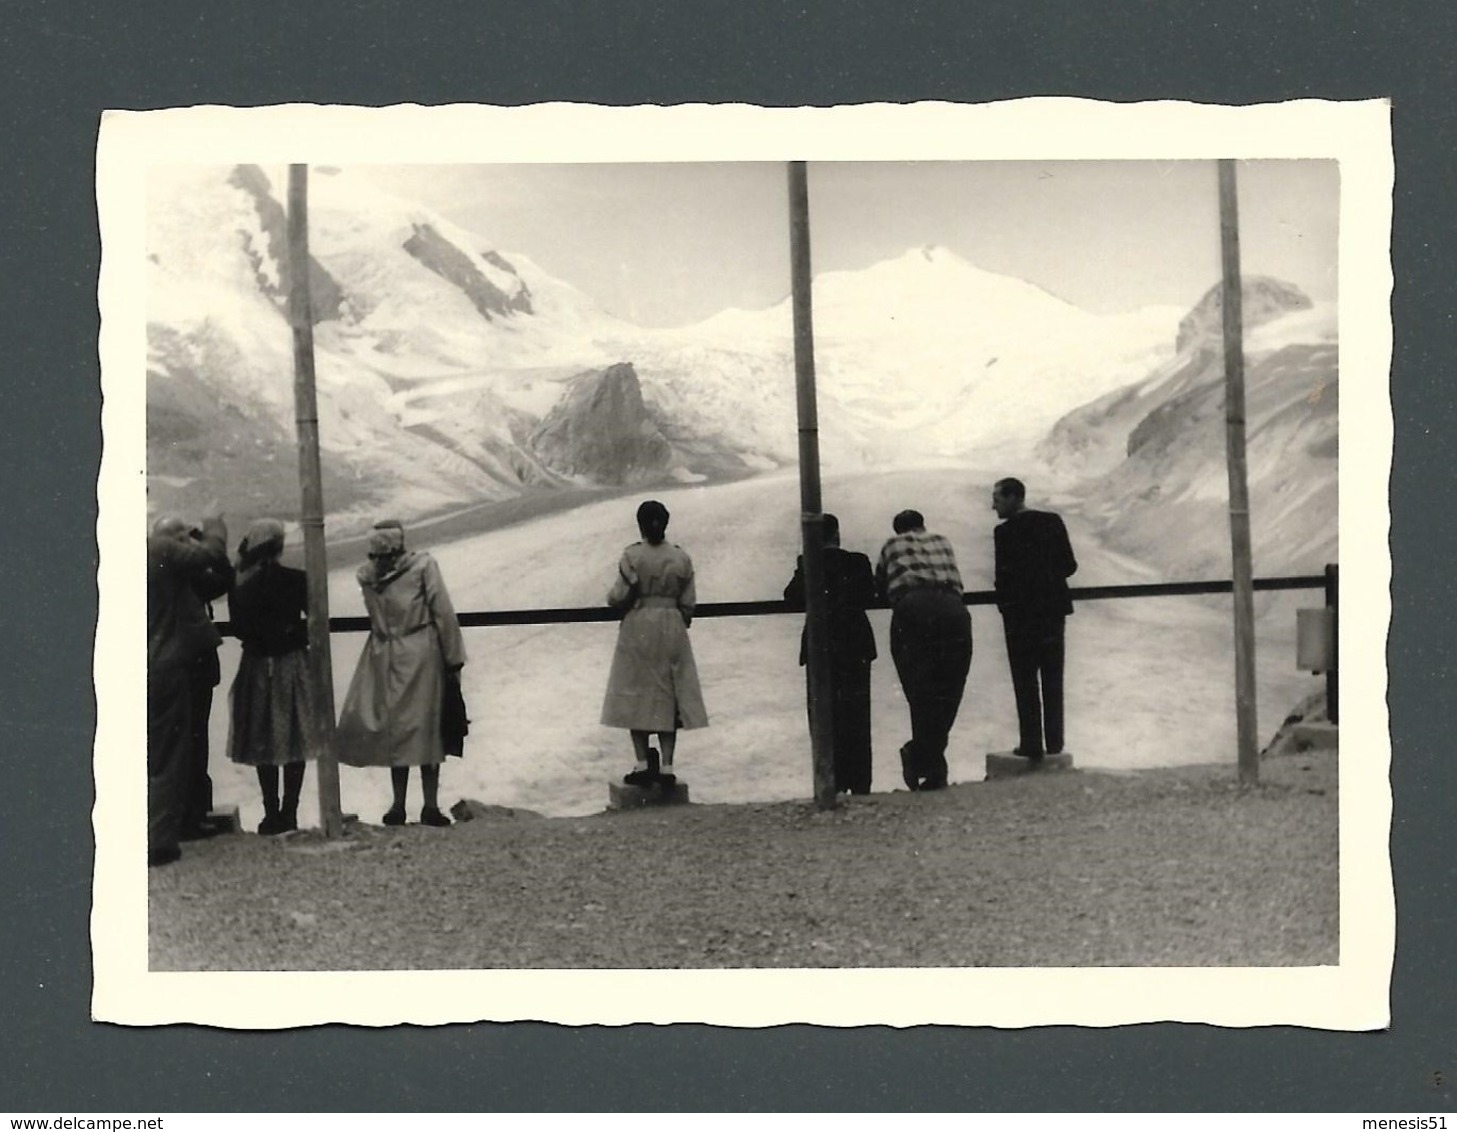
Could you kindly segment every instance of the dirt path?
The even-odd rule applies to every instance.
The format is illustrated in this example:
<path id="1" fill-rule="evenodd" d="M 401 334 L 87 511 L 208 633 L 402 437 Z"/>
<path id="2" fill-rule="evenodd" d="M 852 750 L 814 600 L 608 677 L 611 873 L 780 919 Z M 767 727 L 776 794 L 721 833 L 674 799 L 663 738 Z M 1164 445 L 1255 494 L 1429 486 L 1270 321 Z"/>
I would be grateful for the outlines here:
<path id="1" fill-rule="evenodd" d="M 444 830 L 362 826 L 340 842 L 326 843 L 309 833 L 278 840 L 240 834 L 188 845 L 182 862 L 150 873 L 151 966 L 155 969 L 251 969 L 1292 965 L 1338 962 L 1337 757 L 1316 752 L 1266 758 L 1259 787 L 1239 789 L 1233 766 L 1187 767 L 1116 775 L 1074 771 L 956 786 L 938 794 L 876 794 L 821 813 L 806 802 L 681 807 L 552 819 L 504 811 Z"/>

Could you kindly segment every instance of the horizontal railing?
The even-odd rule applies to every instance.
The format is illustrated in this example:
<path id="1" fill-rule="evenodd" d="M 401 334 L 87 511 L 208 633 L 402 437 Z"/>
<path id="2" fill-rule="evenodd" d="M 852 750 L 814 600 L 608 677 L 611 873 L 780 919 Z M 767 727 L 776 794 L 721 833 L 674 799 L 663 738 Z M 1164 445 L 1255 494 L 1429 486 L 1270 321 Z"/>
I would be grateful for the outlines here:
<path id="1" fill-rule="evenodd" d="M 463 628 L 605 622 L 620 620 L 622 612 L 605 606 L 458 612 L 458 621 Z M 1232 594 L 1233 582 L 1225 580 L 1137 584 L 1069 588 L 1072 601 L 1199 595 Z M 696 606 L 695 619 L 801 613 L 802 609 L 780 600 L 706 603 Z M 1277 591 L 1325 588 L 1325 575 L 1296 576 L 1254 579 L 1253 588 L 1257 591 Z M 366 616 L 330 617 L 330 633 L 368 632 L 370 624 Z M 993 605 L 996 601 L 995 591 L 971 591 L 963 594 L 963 603 L 969 606 Z M 218 622 L 218 629 L 225 634 L 232 633 L 227 622 Z M 873 608 L 887 608 L 886 603 L 877 603 Z"/>

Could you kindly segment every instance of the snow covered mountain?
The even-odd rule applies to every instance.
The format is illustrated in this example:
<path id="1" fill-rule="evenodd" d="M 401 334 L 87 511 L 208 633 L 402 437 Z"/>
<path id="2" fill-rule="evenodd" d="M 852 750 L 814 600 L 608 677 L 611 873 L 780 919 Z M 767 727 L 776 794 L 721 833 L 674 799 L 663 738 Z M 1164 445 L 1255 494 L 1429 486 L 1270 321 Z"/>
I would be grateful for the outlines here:
<path id="1" fill-rule="evenodd" d="M 623 329 L 575 289 L 543 273 L 525 257 L 500 253 L 427 209 L 384 195 L 358 179 L 317 169 L 310 182 L 310 249 L 321 444 L 324 450 L 325 496 L 337 525 L 358 525 L 378 506 L 413 515 L 459 503 L 509 497 L 532 485 L 566 482 L 535 459 L 524 440 L 573 374 L 617 360 L 594 345 L 598 336 L 620 337 Z M 206 497 L 219 496 L 237 513 L 293 514 L 297 507 L 291 335 L 286 313 L 287 269 L 282 190 L 258 167 L 165 169 L 149 184 L 148 399 L 149 502 L 154 509 L 195 509 Z"/>
<path id="2" fill-rule="evenodd" d="M 1176 355 L 1144 379 L 1093 401 L 1062 418 L 1037 451 L 1053 469 L 1082 481 L 1076 493 L 1113 547 L 1162 566 L 1173 576 L 1229 576 L 1229 537 L 1221 290 L 1215 286 L 1180 323 Z M 1315 304 L 1287 282 L 1252 276 L 1243 282 L 1247 457 L 1255 574 L 1314 573 L 1337 558 L 1338 349 L 1335 304 Z"/>
<path id="3" fill-rule="evenodd" d="M 357 172 L 315 169 L 310 179 L 310 248 L 321 439 L 332 530 L 349 531 L 382 509 L 408 517 L 574 483 L 694 481 L 791 465 L 797 454 L 790 301 L 763 311 L 727 311 L 692 327 L 649 331 L 612 318 L 576 289 L 422 206 L 381 193 Z M 814 307 L 822 457 L 831 470 L 1025 454 L 1068 409 L 1116 389 L 1172 360 L 1180 310 L 1156 308 L 1119 316 L 1094 316 L 1020 280 L 982 271 L 943 248 L 926 247 L 857 272 L 825 272 L 815 280 Z M 282 170 L 172 167 L 155 173 L 149 186 L 148 401 L 149 492 L 152 509 L 189 511 L 216 495 L 236 514 L 293 514 L 297 505 Z M 628 427 L 641 433 L 638 450 L 601 448 L 598 426 L 615 435 Z"/>

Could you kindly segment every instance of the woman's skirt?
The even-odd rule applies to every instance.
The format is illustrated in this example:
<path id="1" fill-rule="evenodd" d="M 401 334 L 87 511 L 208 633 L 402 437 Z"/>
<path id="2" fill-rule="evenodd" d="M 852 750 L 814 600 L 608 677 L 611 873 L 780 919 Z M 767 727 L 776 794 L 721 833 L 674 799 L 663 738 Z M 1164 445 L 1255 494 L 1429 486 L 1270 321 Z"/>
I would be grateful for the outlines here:
<path id="1" fill-rule="evenodd" d="M 307 741 L 313 710 L 313 697 L 308 675 L 306 650 L 298 650 L 278 656 L 265 656 L 244 652 L 230 693 L 231 715 L 228 743 L 228 758 L 240 764 L 256 766 L 275 766 L 302 761 L 312 756 Z"/>
<path id="2" fill-rule="evenodd" d="M 621 622 L 600 721 L 606 726 L 660 732 L 707 727 L 708 722 L 691 643 L 680 613 L 675 607 L 653 606 L 632 608 Z"/>

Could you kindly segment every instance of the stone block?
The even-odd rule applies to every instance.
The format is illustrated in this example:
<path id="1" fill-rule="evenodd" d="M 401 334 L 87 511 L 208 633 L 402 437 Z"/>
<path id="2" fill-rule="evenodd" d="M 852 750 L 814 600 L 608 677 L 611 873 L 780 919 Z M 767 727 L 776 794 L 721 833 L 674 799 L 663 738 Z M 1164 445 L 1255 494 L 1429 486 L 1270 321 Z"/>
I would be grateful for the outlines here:
<path id="1" fill-rule="evenodd" d="M 679 778 L 672 786 L 665 786 L 660 783 L 647 787 L 633 786 L 617 780 L 609 780 L 609 797 L 608 808 L 614 810 L 634 809 L 646 806 L 684 804 L 689 802 L 688 784 Z"/>
<path id="2" fill-rule="evenodd" d="M 241 832 L 242 827 L 239 809 L 236 805 L 215 808 L 209 811 L 206 818 L 208 824 L 219 830 L 234 833 Z"/>
<path id="3" fill-rule="evenodd" d="M 1028 759 L 1017 755 L 1012 752 L 989 752 L 986 756 L 986 779 L 1013 777 L 1033 772 L 1060 771 L 1073 769 L 1073 755 L 1065 751 L 1057 754 L 1046 754 L 1041 761 L 1035 764 Z"/>
<path id="4" fill-rule="evenodd" d="M 1311 750 L 1338 750 L 1338 725 L 1325 721 L 1301 721 L 1292 727 L 1293 748 L 1296 752 Z"/>
<path id="5" fill-rule="evenodd" d="M 474 799 L 461 799 L 450 807 L 450 813 L 456 821 L 463 822 L 478 819 L 498 819 L 541 818 L 541 814 L 534 811 L 484 803 Z"/>

